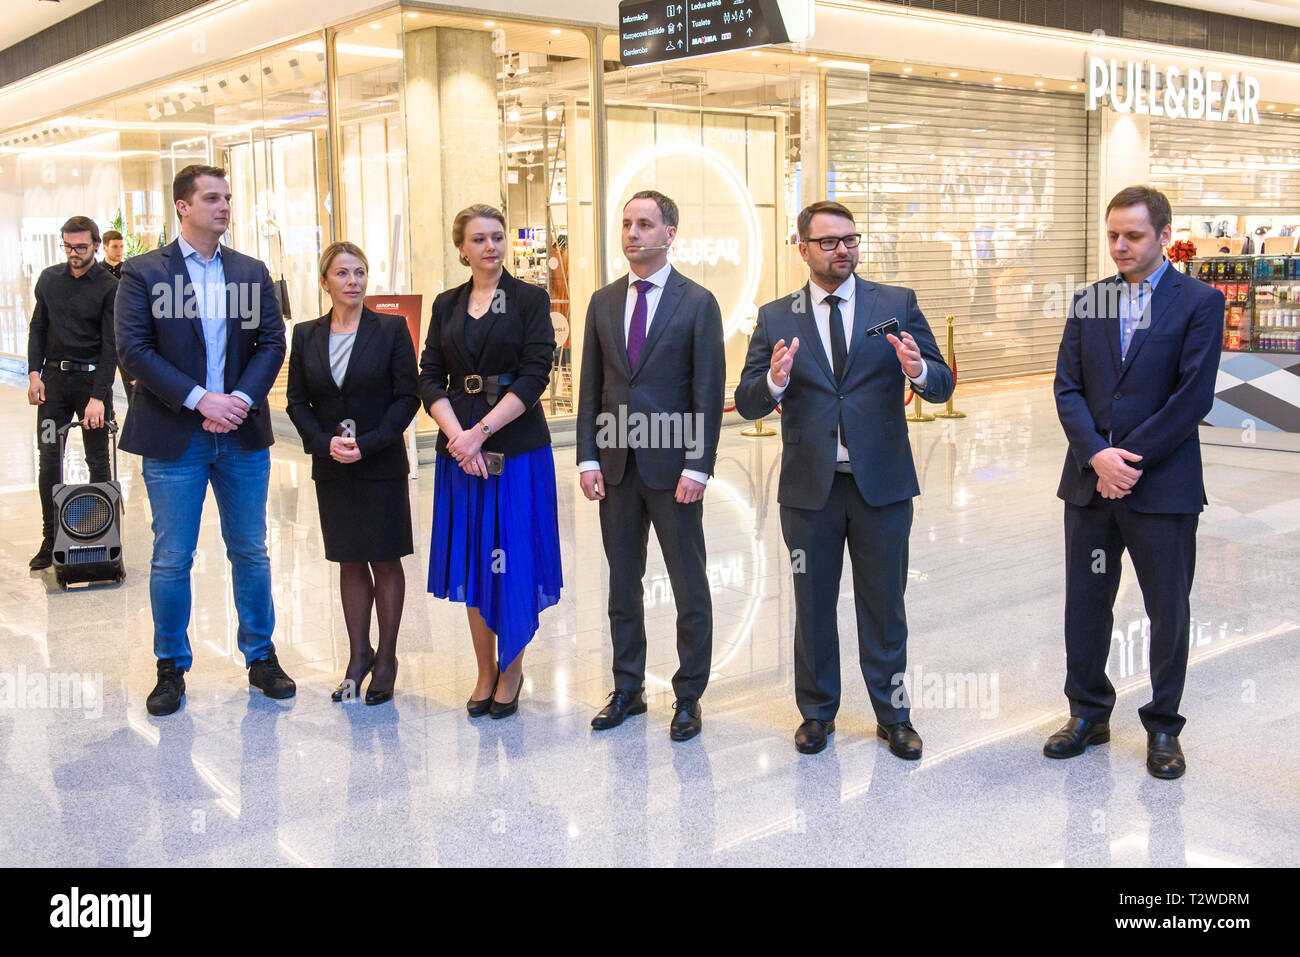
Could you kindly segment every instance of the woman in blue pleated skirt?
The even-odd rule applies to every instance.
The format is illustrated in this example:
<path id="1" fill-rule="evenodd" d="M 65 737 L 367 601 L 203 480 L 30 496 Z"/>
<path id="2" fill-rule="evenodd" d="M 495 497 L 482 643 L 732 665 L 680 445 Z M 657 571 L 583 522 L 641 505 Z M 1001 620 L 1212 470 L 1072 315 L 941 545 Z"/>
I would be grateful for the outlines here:
<path id="1" fill-rule="evenodd" d="M 436 596 L 465 604 L 478 665 L 478 678 L 466 706 L 471 717 L 504 718 L 516 712 L 523 681 L 523 650 L 537 632 L 541 611 L 557 602 L 562 587 L 555 473 L 549 431 L 539 399 L 548 387 L 555 345 L 548 293 L 512 277 L 502 266 L 508 249 L 503 214 L 479 203 L 460 212 L 453 221 L 452 238 L 472 276 L 469 281 L 436 297 L 420 365 L 419 387 L 422 404 L 439 425 L 428 590 Z"/>

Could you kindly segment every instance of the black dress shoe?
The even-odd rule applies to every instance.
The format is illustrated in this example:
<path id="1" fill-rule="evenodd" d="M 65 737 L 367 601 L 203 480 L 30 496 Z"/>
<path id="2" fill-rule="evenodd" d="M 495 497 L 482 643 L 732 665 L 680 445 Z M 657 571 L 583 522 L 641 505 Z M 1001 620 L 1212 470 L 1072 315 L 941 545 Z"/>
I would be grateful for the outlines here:
<path id="1" fill-rule="evenodd" d="M 375 656 L 374 649 L 370 648 L 368 657 L 359 677 L 355 681 L 345 676 L 344 680 L 339 684 L 331 695 L 331 700 L 336 703 L 357 698 L 361 682 L 373 667 Z"/>
<path id="2" fill-rule="evenodd" d="M 835 729 L 834 721 L 824 721 L 817 719 L 806 719 L 797 729 L 794 740 L 798 752 L 806 754 L 814 754 L 824 750 L 827 744 L 828 736 L 834 733 Z"/>
<path id="3" fill-rule="evenodd" d="M 644 689 L 634 690 L 616 690 L 609 695 L 609 703 L 591 720 L 591 727 L 596 730 L 604 730 L 617 727 L 629 716 L 647 712 L 647 705 L 644 694 Z"/>
<path id="4" fill-rule="evenodd" d="M 490 718 L 499 719 L 507 717 L 516 713 L 524 679 L 521 671 L 514 698 L 508 702 L 496 701 L 494 692 L 489 711 Z"/>
<path id="5" fill-rule="evenodd" d="M 42 570 L 52 565 L 52 540 L 44 539 L 37 553 L 29 562 L 29 568 L 32 570 Z"/>
<path id="6" fill-rule="evenodd" d="M 877 733 L 879 737 L 888 741 L 889 750 L 896 756 L 905 760 L 919 760 L 922 755 L 922 739 L 908 720 L 887 725 L 877 725 Z"/>
<path id="7" fill-rule="evenodd" d="M 259 689 L 268 697 L 275 699 L 284 699 L 292 697 L 296 694 L 296 684 L 283 670 L 279 665 L 276 653 L 273 651 L 265 657 L 252 662 L 249 667 L 248 678 L 250 685 Z"/>
<path id="8" fill-rule="evenodd" d="M 1152 776 L 1162 779 L 1175 779 L 1182 776 L 1186 769 L 1185 758 L 1176 735 L 1158 732 L 1148 732 L 1147 769 Z"/>
<path id="9" fill-rule="evenodd" d="M 175 665 L 174 659 L 159 659 L 157 663 L 157 684 L 146 700 L 146 707 L 149 714 L 156 716 L 170 715 L 178 710 L 185 694 L 184 669 Z"/>
<path id="10" fill-rule="evenodd" d="M 1083 753 L 1087 746 L 1109 742 L 1110 737 L 1108 722 L 1090 720 L 1072 716 L 1063 726 L 1048 739 L 1043 748 L 1044 756 L 1058 759 L 1074 757 Z"/>
<path id="11" fill-rule="evenodd" d="M 702 713 L 699 699 L 679 699 L 674 702 L 674 716 L 670 723 L 670 739 L 679 742 L 688 740 L 699 734 L 702 728 Z"/>
<path id="12" fill-rule="evenodd" d="M 392 699 L 394 691 L 398 665 L 396 657 L 393 664 L 393 672 L 392 679 L 387 688 L 375 688 L 375 679 L 372 667 L 372 677 L 365 693 L 364 700 L 365 705 L 372 706 L 382 704 Z"/>
<path id="13" fill-rule="evenodd" d="M 494 699 L 495 688 L 501 674 L 499 669 L 494 669 L 495 673 L 492 685 L 492 689 L 484 699 L 468 699 L 466 705 L 467 712 L 470 717 L 478 717 L 488 714 Z"/>

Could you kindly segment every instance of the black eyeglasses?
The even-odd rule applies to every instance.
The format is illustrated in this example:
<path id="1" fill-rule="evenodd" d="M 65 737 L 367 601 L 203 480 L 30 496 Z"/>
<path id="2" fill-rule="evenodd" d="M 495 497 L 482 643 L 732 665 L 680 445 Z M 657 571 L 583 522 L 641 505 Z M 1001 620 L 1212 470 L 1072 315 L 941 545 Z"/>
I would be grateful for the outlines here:
<path id="1" fill-rule="evenodd" d="M 841 242 L 848 249 L 853 249 L 859 246 L 862 234 L 855 233 L 839 237 L 832 236 L 809 238 L 806 242 L 815 243 L 824 251 L 834 251 Z"/>
<path id="2" fill-rule="evenodd" d="M 63 247 L 67 253 L 81 256 L 89 252 L 91 246 L 86 244 L 74 245 L 70 245 L 64 242 Z"/>

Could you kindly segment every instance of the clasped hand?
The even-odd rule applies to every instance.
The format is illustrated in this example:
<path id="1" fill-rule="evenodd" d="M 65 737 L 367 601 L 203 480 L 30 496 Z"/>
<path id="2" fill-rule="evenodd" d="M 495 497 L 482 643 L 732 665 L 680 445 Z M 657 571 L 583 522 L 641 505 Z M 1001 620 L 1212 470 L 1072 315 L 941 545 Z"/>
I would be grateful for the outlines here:
<path id="1" fill-rule="evenodd" d="M 203 429 L 210 432 L 222 434 L 235 431 L 244 421 L 249 411 L 249 406 L 241 399 L 236 396 L 208 391 L 196 404 L 196 410 L 204 416 Z"/>
<path id="2" fill-rule="evenodd" d="M 479 428 L 463 429 L 449 439 L 447 448 L 449 453 L 467 474 L 483 478 L 487 478 L 487 466 L 481 451 L 485 437 Z"/>
<path id="3" fill-rule="evenodd" d="M 330 457 L 343 464 L 350 464 L 356 462 L 362 457 L 354 436 L 332 436 L 330 443 Z"/>
<path id="4" fill-rule="evenodd" d="M 1090 464 L 1098 476 L 1097 489 L 1105 499 L 1120 499 L 1130 494 L 1133 487 L 1143 474 L 1141 470 L 1131 467 L 1128 463 L 1140 462 L 1143 457 L 1123 449 L 1112 447 L 1108 447 L 1095 454 Z"/>

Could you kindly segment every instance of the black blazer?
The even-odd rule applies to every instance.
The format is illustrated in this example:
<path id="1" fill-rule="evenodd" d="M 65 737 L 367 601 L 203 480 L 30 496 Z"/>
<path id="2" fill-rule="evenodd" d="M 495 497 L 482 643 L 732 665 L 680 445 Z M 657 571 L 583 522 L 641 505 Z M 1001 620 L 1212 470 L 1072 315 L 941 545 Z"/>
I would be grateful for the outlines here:
<path id="1" fill-rule="evenodd" d="M 409 464 L 403 433 L 417 411 L 415 354 L 405 320 L 400 316 L 374 312 L 364 307 L 341 389 L 334 381 L 329 362 L 330 313 L 293 328 L 287 387 L 287 411 L 303 440 L 304 450 L 313 456 L 312 479 L 323 480 L 351 475 L 368 480 L 406 476 Z M 349 419 L 362 457 L 357 463 L 339 463 L 329 456 L 329 447 L 337 425 Z"/>
<path id="2" fill-rule="evenodd" d="M 1198 426 L 1213 407 L 1224 325 L 1224 293 L 1194 278 L 1181 274 L 1170 264 L 1151 295 L 1149 323 L 1137 327 L 1124 360 L 1120 357 L 1119 277 L 1103 280 L 1078 293 L 1072 302 L 1059 350 L 1054 389 L 1058 414 L 1069 443 L 1057 496 L 1077 506 L 1087 506 L 1096 496 L 1097 473 L 1087 464 L 1097 452 L 1111 445 L 1144 456 L 1135 466 L 1144 474 L 1121 503 L 1140 513 L 1198 514 L 1206 501 Z"/>
<path id="3" fill-rule="evenodd" d="M 482 450 L 514 455 L 550 444 L 549 428 L 539 400 L 549 385 L 555 346 L 549 296 L 543 289 L 520 281 L 503 270 L 497 289 L 498 300 L 478 322 L 487 324 L 481 331 L 477 363 L 471 360 L 464 339 L 463 321 L 473 280 L 440 294 L 433 302 L 425 346 L 420 360 L 419 395 L 426 412 L 441 398 L 449 398 L 462 428 L 480 421 L 491 408 L 486 393 L 466 394 L 461 387 L 462 377 L 470 373 L 488 376 L 510 373 L 518 377 L 500 393 L 513 392 L 526 407 L 521 415 L 487 439 Z M 445 455 L 448 438 L 440 429 L 435 449 Z"/>
<path id="4" fill-rule="evenodd" d="M 196 295 L 177 241 L 124 262 L 114 306 L 115 338 L 120 365 L 136 383 L 132 405 L 121 432 L 120 447 L 125 451 L 165 460 L 175 459 L 183 453 L 204 420 L 202 415 L 183 406 L 194 386 L 206 384 L 206 344 Z M 220 248 L 227 287 L 227 341 L 224 392 L 244 392 L 254 402 L 246 419 L 233 433 L 243 448 L 253 451 L 269 447 L 274 441 L 266 400 L 285 358 L 284 324 L 268 270 L 262 262 L 224 246 Z"/>

